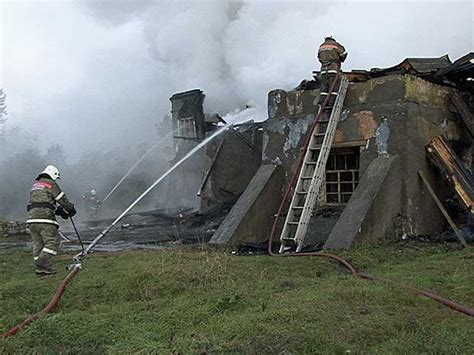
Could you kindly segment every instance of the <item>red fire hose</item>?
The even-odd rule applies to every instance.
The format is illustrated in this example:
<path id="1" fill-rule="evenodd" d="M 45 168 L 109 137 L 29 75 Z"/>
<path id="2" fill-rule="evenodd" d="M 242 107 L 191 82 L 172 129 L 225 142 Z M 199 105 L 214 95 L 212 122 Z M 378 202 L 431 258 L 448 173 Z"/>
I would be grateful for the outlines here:
<path id="1" fill-rule="evenodd" d="M 368 280 L 382 282 L 400 287 L 411 291 L 417 294 L 434 300 L 457 311 L 465 314 L 474 318 L 474 309 L 440 296 L 433 292 L 420 289 L 410 286 L 402 284 L 389 280 L 380 278 L 364 273 L 358 272 L 356 268 L 349 262 L 342 257 L 328 253 L 319 252 L 287 253 L 281 254 L 273 252 L 273 243 L 279 220 L 294 189 L 301 169 L 303 164 L 305 155 L 311 138 L 311 134 L 309 134 L 300 153 L 295 173 L 292 179 L 288 185 L 275 217 L 272 227 L 268 245 L 268 252 L 271 256 L 282 257 L 311 256 L 309 257 L 323 257 L 335 260 L 344 266 L 354 276 Z M 331 85 L 328 95 L 321 106 L 309 133 L 313 131 L 318 123 L 325 108 L 338 81 L 340 76 L 340 71 Z"/>
<path id="2" fill-rule="evenodd" d="M 42 310 L 26 319 L 3 334 L 2 337 L 3 338 L 15 335 L 20 331 L 26 327 L 35 320 L 49 313 L 52 313 L 57 306 L 58 302 L 65 291 L 67 286 L 70 282 L 76 275 L 81 269 L 79 267 L 75 267 L 65 278 L 58 287 L 49 304 Z"/>

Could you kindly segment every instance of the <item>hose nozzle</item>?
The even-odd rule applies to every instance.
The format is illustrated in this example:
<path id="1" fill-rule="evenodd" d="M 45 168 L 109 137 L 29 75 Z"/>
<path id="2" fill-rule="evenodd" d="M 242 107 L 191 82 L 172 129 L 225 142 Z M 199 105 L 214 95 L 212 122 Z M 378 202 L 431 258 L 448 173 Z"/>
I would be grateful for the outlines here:
<path id="1" fill-rule="evenodd" d="M 67 266 L 66 265 L 66 270 L 70 271 L 76 269 L 76 268 L 78 269 L 82 269 L 82 264 L 79 260 L 79 262 L 76 262 L 71 264 Z"/>

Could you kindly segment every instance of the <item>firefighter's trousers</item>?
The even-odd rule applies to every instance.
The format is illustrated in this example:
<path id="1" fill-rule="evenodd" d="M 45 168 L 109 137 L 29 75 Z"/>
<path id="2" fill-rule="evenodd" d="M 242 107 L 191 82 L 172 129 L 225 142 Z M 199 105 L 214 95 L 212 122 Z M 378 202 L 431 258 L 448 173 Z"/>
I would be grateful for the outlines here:
<path id="1" fill-rule="evenodd" d="M 326 98 L 330 95 L 330 97 L 327 103 L 327 106 L 331 106 L 334 105 L 335 100 L 337 96 L 340 82 L 336 83 L 333 90 L 331 94 L 329 92 L 332 84 L 337 74 L 336 70 L 329 71 L 331 72 L 323 71 L 321 73 L 321 85 L 319 101 L 318 103 L 322 105 Z"/>
<path id="2" fill-rule="evenodd" d="M 35 263 L 37 273 L 43 273 L 54 272 L 54 256 L 57 255 L 60 243 L 58 232 L 58 226 L 52 224 L 42 223 L 34 223 L 29 225 L 30 234 L 32 239 L 33 247 L 33 256 Z"/>

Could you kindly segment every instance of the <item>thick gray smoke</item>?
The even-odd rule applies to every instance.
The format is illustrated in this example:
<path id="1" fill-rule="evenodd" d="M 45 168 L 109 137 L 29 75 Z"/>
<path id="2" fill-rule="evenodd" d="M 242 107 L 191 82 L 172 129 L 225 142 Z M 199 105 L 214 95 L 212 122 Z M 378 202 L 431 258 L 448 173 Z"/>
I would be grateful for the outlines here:
<path id="1" fill-rule="evenodd" d="M 199 87 L 206 92 L 206 110 L 225 113 L 250 103 L 258 105 L 265 112 L 267 92 L 274 88 L 292 88 L 305 78 L 310 78 L 312 70 L 318 67 L 315 57 L 316 48 L 326 34 L 332 34 L 345 45 L 350 54 L 344 68 L 363 68 L 391 66 L 408 56 L 437 56 L 449 54 L 454 60 L 472 49 L 472 2 L 400 1 L 395 2 L 249 1 L 216 0 L 211 1 L 121 0 L 2 2 L 2 74 L 0 85 L 9 95 L 10 125 L 19 125 L 33 129 L 43 147 L 61 143 L 70 157 L 77 158 L 86 152 L 139 141 L 149 142 L 157 136 L 153 125 L 169 111 L 169 97 L 175 92 Z"/>
<path id="2" fill-rule="evenodd" d="M 247 1 L 216 0 L 212 1 L 95 0 L 86 1 L 3 1 L 1 15 L 2 45 L 0 87 L 5 89 L 9 114 L 3 141 L 1 163 L 0 172 L 1 187 L 11 180 L 23 195 L 39 166 L 56 159 L 53 147 L 59 145 L 67 158 L 66 166 L 71 169 L 70 182 L 79 191 L 91 186 L 111 187 L 137 158 L 140 142 L 150 146 L 161 136 L 169 132 L 163 119 L 170 109 L 168 98 L 176 92 L 200 87 L 206 94 L 206 111 L 225 114 L 252 104 L 259 119 L 265 119 L 267 92 L 275 88 L 292 89 L 303 79 L 311 78 L 311 71 L 318 68 L 314 53 L 325 35 L 332 34 L 345 45 L 349 53 L 345 69 L 393 66 L 407 56 L 440 56 L 448 53 L 453 60 L 473 49 L 472 2 L 400 1 L 395 2 Z M 15 133 L 20 138 L 13 138 L 16 125 L 23 128 L 23 133 Z M 21 183 L 14 176 L 24 176 L 29 184 Z M 12 192 L 0 190 L 1 199 Z"/>
<path id="3" fill-rule="evenodd" d="M 128 23 L 137 22 L 143 26 L 144 35 L 162 82 L 173 91 L 197 87 L 202 88 L 207 96 L 207 108 L 223 113 L 251 102 L 265 109 L 267 91 L 276 88 L 290 88 L 295 86 L 304 78 L 310 78 L 312 69 L 319 68 L 314 56 L 317 47 L 326 35 L 331 34 L 345 44 L 350 54 L 345 67 L 363 69 L 374 67 L 392 66 L 408 56 L 440 56 L 449 53 L 453 60 L 472 49 L 472 2 L 401 1 L 393 2 L 388 1 L 372 2 L 353 1 L 337 2 L 311 1 L 144 1 L 135 2 L 125 1 L 83 1 L 86 11 L 104 25 L 120 27 Z"/>

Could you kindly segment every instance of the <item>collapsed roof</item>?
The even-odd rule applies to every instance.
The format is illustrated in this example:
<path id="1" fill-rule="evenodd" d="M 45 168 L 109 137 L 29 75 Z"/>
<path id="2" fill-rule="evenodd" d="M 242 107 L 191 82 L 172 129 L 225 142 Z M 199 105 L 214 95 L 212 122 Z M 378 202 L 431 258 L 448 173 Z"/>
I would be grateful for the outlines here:
<path id="1" fill-rule="evenodd" d="M 438 58 L 406 58 L 400 63 L 392 67 L 383 69 L 378 68 L 374 68 L 370 70 L 371 77 L 382 76 L 392 74 L 411 74 L 421 76 L 431 75 L 436 74 L 437 70 L 443 69 L 451 65 L 452 63 L 447 54 L 443 56 Z"/>
<path id="2" fill-rule="evenodd" d="M 453 62 L 449 59 L 448 54 L 437 58 L 406 58 L 400 63 L 392 67 L 386 68 L 373 68 L 369 71 L 365 70 L 355 70 L 345 73 L 349 80 L 357 82 L 364 81 L 374 78 L 388 75 L 401 74 L 409 74 L 418 76 L 434 82 L 456 86 L 460 86 L 474 94 L 474 52 L 471 52 Z"/>

